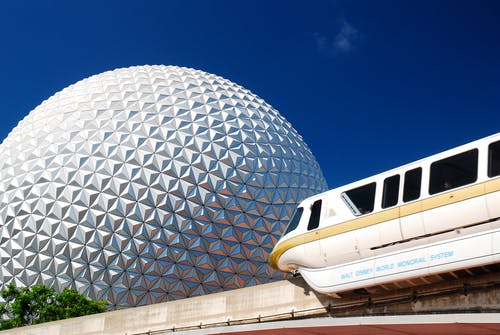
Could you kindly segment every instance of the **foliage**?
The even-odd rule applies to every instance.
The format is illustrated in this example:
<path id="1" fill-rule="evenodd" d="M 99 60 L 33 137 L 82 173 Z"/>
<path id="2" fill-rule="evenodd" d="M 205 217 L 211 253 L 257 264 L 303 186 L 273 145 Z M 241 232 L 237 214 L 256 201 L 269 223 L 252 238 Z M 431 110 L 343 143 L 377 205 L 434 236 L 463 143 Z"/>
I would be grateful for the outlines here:
<path id="1" fill-rule="evenodd" d="M 94 301 L 89 299 L 75 290 L 66 288 L 61 293 L 56 294 L 54 289 L 41 285 L 18 289 L 14 284 L 10 284 L 0 293 L 5 302 L 0 305 L 0 330 L 58 320 L 74 317 L 98 313 L 106 311 L 106 302 L 102 301 Z"/>

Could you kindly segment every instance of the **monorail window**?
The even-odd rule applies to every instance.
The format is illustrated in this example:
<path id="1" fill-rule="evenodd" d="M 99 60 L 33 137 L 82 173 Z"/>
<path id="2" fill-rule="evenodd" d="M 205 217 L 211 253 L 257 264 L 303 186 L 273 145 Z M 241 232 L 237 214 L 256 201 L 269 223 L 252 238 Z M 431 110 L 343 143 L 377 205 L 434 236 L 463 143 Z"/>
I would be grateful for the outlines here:
<path id="1" fill-rule="evenodd" d="M 376 184 L 375 182 L 344 192 L 341 196 L 342 198 L 355 215 L 360 215 L 369 213 L 373 211 L 374 207 Z"/>
<path id="2" fill-rule="evenodd" d="M 435 162 L 431 164 L 430 173 L 429 193 L 434 194 L 452 189 L 475 182 L 477 180 L 478 160 L 478 149 L 474 149 Z"/>
<path id="3" fill-rule="evenodd" d="M 320 221 L 321 208 L 322 204 L 322 199 L 315 201 L 311 207 L 311 214 L 309 220 L 307 229 L 310 230 L 318 228 Z"/>
<path id="4" fill-rule="evenodd" d="M 491 143 L 489 146 L 489 152 L 488 171 L 488 176 L 491 177 L 499 176 L 500 174 L 500 141 L 496 141 L 498 142 Z"/>
<path id="5" fill-rule="evenodd" d="M 384 184 L 382 200 L 382 208 L 386 208 L 391 207 L 397 204 L 398 200 L 400 180 L 400 176 L 399 174 L 387 178 L 384 180 Z"/>
<path id="6" fill-rule="evenodd" d="M 420 196 L 421 188 L 421 184 L 422 168 L 416 168 L 406 172 L 404 180 L 403 201 L 407 202 L 418 199 Z"/>
<path id="7" fill-rule="evenodd" d="M 293 216 L 284 234 L 285 235 L 292 231 L 296 229 L 299 223 L 304 210 L 303 207 L 298 207 Z"/>

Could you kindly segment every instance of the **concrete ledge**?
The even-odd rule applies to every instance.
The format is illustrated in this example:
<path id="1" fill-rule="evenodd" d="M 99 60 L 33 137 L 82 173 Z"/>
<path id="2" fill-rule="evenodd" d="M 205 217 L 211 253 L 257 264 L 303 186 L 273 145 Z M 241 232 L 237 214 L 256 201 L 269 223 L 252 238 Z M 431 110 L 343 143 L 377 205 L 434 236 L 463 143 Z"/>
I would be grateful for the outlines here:
<path id="1" fill-rule="evenodd" d="M 240 289 L 174 301 L 93 315 L 9 330 L 1 331 L 0 335 L 91 335 L 102 334 L 115 335 L 134 334 L 176 328 L 192 327 L 200 324 L 230 324 L 234 320 L 272 318 L 273 315 L 292 313 L 299 311 L 320 309 L 331 304 L 330 297 L 318 295 L 310 291 L 301 278 L 282 281 Z"/>

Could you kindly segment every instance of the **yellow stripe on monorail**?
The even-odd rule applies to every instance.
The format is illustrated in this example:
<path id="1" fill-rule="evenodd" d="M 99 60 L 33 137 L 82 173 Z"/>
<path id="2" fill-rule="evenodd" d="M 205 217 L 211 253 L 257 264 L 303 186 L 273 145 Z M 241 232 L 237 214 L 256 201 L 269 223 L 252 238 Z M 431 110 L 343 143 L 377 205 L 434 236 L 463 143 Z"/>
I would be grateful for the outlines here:
<path id="1" fill-rule="evenodd" d="M 284 252 L 296 246 L 326 238 L 374 225 L 383 222 L 403 217 L 444 206 L 463 201 L 490 193 L 500 191 L 500 178 L 496 179 L 455 190 L 400 206 L 385 210 L 341 223 L 311 231 L 291 238 L 280 243 L 271 253 L 269 259 L 272 266 L 276 268 L 278 259 Z"/>

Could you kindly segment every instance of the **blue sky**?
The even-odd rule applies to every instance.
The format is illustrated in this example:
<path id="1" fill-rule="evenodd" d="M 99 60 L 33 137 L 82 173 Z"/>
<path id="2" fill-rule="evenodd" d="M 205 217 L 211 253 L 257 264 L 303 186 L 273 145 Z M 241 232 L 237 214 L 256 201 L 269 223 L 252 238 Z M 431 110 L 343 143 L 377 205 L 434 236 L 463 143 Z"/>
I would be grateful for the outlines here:
<path id="1" fill-rule="evenodd" d="M 200 0 L 158 1 L 21 1 L 3 2 L 0 6 L 0 98 L 3 102 L 0 138 L 4 138 L 13 127 L 38 104 L 66 86 L 94 74 L 120 67 L 148 64 L 188 66 L 220 75 L 249 89 L 275 107 L 301 134 L 315 155 L 331 188 L 410 162 L 452 147 L 498 132 L 500 128 L 500 1 L 270 1 L 204 1 Z"/>

